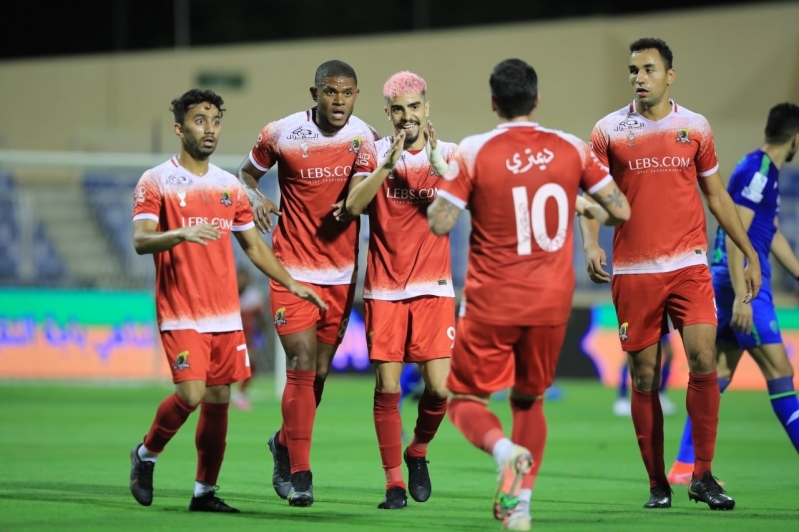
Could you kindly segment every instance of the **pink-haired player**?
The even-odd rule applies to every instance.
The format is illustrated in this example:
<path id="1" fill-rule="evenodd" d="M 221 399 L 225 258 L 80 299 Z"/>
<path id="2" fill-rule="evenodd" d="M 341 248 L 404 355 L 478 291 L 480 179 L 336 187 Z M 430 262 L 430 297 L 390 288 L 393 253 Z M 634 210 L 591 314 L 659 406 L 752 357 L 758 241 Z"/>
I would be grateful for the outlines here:
<path id="1" fill-rule="evenodd" d="M 430 230 L 426 216 L 428 206 L 437 196 L 438 187 L 456 144 L 438 141 L 432 123 L 428 122 L 429 110 L 425 80 L 410 72 L 399 72 L 391 77 L 384 85 L 385 110 L 395 134 L 377 141 L 365 142 L 355 163 L 354 175 L 346 202 L 333 213 L 342 220 L 368 211 L 371 231 L 364 291 L 367 343 L 376 371 L 376 385 L 374 399 L 374 422 L 386 479 L 386 495 L 378 507 L 382 509 L 398 509 L 407 506 L 406 486 L 401 469 L 403 457 L 399 406 L 402 363 L 419 363 L 426 388 L 420 400 L 413 440 L 403 453 L 409 472 L 408 490 L 415 501 L 424 503 L 432 492 L 426 457 L 428 447 L 446 413 L 447 397 L 446 381 L 455 332 L 454 294 L 451 276 L 449 239 L 436 237 Z"/>

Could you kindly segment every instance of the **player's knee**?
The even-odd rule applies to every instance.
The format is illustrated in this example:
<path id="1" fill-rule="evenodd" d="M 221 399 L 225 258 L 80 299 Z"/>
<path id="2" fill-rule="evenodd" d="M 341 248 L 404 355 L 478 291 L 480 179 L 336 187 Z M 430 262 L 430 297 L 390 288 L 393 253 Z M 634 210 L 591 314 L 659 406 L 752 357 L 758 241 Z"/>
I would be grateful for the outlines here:
<path id="1" fill-rule="evenodd" d="M 716 370 L 716 360 L 715 349 L 699 349 L 697 350 L 686 353 L 690 371 L 696 373 L 704 374 L 711 373 Z"/>
<path id="2" fill-rule="evenodd" d="M 218 404 L 230 402 L 230 385 L 220 385 L 218 386 L 212 386 L 207 388 L 202 400 L 205 402 Z"/>
<path id="3" fill-rule="evenodd" d="M 428 393 L 435 397 L 441 399 L 449 397 L 449 391 L 446 387 L 444 380 L 443 382 L 426 384 L 426 389 Z"/>
<path id="4" fill-rule="evenodd" d="M 189 382 L 178 383 L 176 393 L 184 403 L 191 407 L 197 407 L 202 402 L 206 392 L 206 388 L 204 383 L 199 381 L 189 381 Z"/>

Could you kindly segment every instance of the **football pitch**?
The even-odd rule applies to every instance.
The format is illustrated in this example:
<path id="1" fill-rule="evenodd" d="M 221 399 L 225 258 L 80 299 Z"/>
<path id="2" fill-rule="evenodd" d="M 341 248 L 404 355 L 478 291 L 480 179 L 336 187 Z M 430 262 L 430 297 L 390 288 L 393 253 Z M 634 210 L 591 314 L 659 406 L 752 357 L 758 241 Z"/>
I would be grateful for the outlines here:
<path id="1" fill-rule="evenodd" d="M 219 481 L 219 496 L 243 512 L 237 515 L 196 514 L 186 511 L 193 487 L 195 462 L 194 431 L 198 413 L 193 414 L 159 459 L 155 472 L 155 497 L 152 507 L 140 507 L 128 492 L 129 451 L 145 435 L 160 400 L 172 390 L 170 385 L 123 386 L 0 383 L 0 531 L 183 530 L 389 531 L 398 530 L 498 530 L 501 524 L 492 518 L 491 503 L 496 477 L 493 459 L 470 446 L 446 419 L 428 454 L 434 494 L 424 505 L 410 501 L 407 510 L 386 511 L 375 508 L 383 498 L 384 480 L 372 419 L 373 381 L 369 378 L 331 376 L 317 418 L 312 455 L 316 503 L 310 508 L 292 508 L 276 496 L 271 485 L 272 460 L 265 442 L 279 424 L 280 408 L 270 387 L 271 379 L 264 378 L 253 384 L 253 412 L 231 411 L 226 457 Z M 558 381 L 565 397 L 546 403 L 550 440 L 531 503 L 534 529 L 561 530 L 799 530 L 797 455 L 771 410 L 765 392 L 729 392 L 724 394 L 714 471 L 738 504 L 732 512 L 712 512 L 706 505 L 689 502 L 685 486 L 674 486 L 673 509 L 648 511 L 641 508 L 648 497 L 648 483 L 629 418 L 617 418 L 610 413 L 615 391 L 584 381 Z M 679 413 L 666 418 L 666 466 L 675 454 L 684 418 L 684 390 L 669 391 Z M 416 403 L 408 401 L 402 406 L 406 430 L 414 424 Z M 506 400 L 491 403 L 509 430 L 510 416 Z"/>

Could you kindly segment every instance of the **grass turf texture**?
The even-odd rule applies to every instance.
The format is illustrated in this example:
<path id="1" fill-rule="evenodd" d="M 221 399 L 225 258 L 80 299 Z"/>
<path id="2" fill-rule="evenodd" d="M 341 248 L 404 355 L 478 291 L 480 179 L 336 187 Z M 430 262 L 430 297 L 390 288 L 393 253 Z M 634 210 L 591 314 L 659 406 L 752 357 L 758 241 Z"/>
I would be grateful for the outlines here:
<path id="1" fill-rule="evenodd" d="M 470 446 L 446 419 L 428 454 L 434 492 L 428 503 L 418 504 L 409 499 L 409 508 L 395 512 L 376 509 L 383 496 L 384 479 L 372 421 L 372 379 L 334 376 L 328 382 L 316 424 L 312 456 L 316 502 L 312 508 L 292 508 L 276 496 L 271 486 L 272 461 L 265 442 L 278 427 L 281 412 L 267 378 L 254 382 L 254 411 L 244 413 L 231 409 L 226 458 L 221 471 L 219 496 L 243 512 L 238 515 L 197 514 L 186 511 L 192 493 L 195 462 L 194 434 L 198 413 L 193 414 L 160 458 L 155 471 L 154 506 L 141 508 L 128 492 L 129 450 L 145 435 L 160 400 L 171 392 L 168 386 L 127 387 L 1 383 L 0 392 L 0 530 L 167 530 L 303 530 L 324 531 L 375 530 L 498 530 L 500 525 L 491 517 L 491 500 L 495 486 L 495 467 L 491 458 Z M 550 439 L 532 501 L 534 527 L 555 530 L 763 530 L 798 530 L 797 456 L 771 410 L 765 392 L 728 392 L 723 396 L 719 440 L 714 471 L 738 503 L 733 512 L 713 512 L 705 505 L 688 502 L 686 486 L 675 486 L 672 510 L 642 510 L 649 493 L 630 418 L 615 418 L 610 411 L 615 392 L 592 382 L 559 382 L 566 398 L 546 404 Z M 684 418 L 683 410 L 666 419 L 666 464 L 674 457 Z M 509 434 L 510 416 L 507 401 L 492 402 Z M 405 402 L 403 413 L 406 430 L 413 430 L 416 403 Z M 683 404 L 684 390 L 669 391 L 676 404 Z"/>

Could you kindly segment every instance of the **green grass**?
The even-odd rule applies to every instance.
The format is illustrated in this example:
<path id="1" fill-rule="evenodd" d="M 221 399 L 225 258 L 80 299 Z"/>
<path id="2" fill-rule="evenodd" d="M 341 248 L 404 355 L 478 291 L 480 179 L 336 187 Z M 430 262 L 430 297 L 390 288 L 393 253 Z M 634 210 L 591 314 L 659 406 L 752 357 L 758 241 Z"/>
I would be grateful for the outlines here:
<path id="1" fill-rule="evenodd" d="M 0 530 L 169 530 L 314 530 L 451 530 L 476 531 L 500 529 L 490 512 L 496 470 L 491 458 L 470 446 L 446 419 L 430 448 L 429 457 L 434 490 L 430 501 L 394 513 L 375 509 L 383 496 L 384 480 L 372 422 L 372 380 L 336 376 L 329 381 L 317 420 L 312 455 L 316 501 L 312 508 L 291 508 L 274 494 L 271 484 L 271 457 L 265 443 L 279 423 L 280 410 L 266 379 L 256 382 L 254 411 L 246 413 L 231 410 L 226 459 L 220 476 L 220 496 L 243 511 L 240 515 L 189 514 L 186 510 L 192 490 L 195 463 L 194 432 L 197 415 L 193 415 L 162 455 L 155 472 L 155 502 L 149 509 L 139 506 L 128 493 L 129 450 L 146 433 L 158 403 L 171 389 L 164 386 L 126 387 L 4 383 L 0 388 Z M 610 414 L 615 392 L 590 382 L 561 382 L 566 398 L 548 403 L 549 443 L 532 502 L 534 527 L 556 530 L 766 530 L 799 530 L 799 498 L 797 494 L 797 455 L 771 411 L 765 393 L 731 392 L 724 395 L 714 472 L 738 502 L 733 512 L 712 512 L 706 506 L 688 501 L 685 487 L 677 485 L 672 510 L 646 511 L 641 508 L 648 496 L 648 485 L 630 421 Z M 684 419 L 684 411 L 667 418 L 667 463 L 674 457 Z M 509 428 L 509 409 L 503 400 L 491 404 Z M 405 403 L 404 418 L 409 427 L 415 419 L 415 403 Z M 683 403 L 684 390 L 669 392 L 675 403 Z"/>

